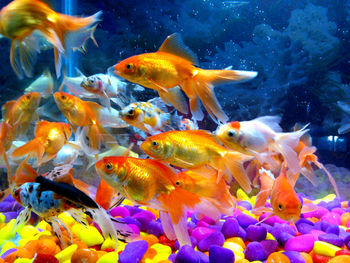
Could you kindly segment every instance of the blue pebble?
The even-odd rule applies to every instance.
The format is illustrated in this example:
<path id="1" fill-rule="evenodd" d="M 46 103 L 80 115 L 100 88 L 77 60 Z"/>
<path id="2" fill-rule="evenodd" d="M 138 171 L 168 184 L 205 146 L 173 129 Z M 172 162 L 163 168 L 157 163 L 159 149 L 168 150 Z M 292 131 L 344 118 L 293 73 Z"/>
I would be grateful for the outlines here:
<path id="1" fill-rule="evenodd" d="M 338 225 L 334 224 L 332 224 L 326 229 L 326 233 L 330 233 L 332 234 L 339 235 L 340 230 Z"/>
<path id="2" fill-rule="evenodd" d="M 230 250 L 229 249 L 214 245 L 209 248 L 209 257 L 210 263 L 218 263 L 216 262 L 225 263 L 234 263 L 235 259 L 234 253 Z"/>
<path id="3" fill-rule="evenodd" d="M 194 248 L 196 247 L 198 242 L 197 241 L 194 237 L 191 236 L 190 238 L 193 249 Z M 176 240 L 174 246 L 175 249 L 178 250 L 180 249 L 180 246 L 178 240 Z"/>
<path id="4" fill-rule="evenodd" d="M 247 239 L 251 241 L 261 241 L 265 239 L 267 234 L 267 232 L 266 228 L 263 227 L 258 225 L 249 225 L 246 230 L 247 234 Z"/>
<path id="5" fill-rule="evenodd" d="M 165 234 L 164 233 L 161 223 L 157 221 L 151 221 L 150 223 L 149 221 L 148 228 L 148 234 L 152 234 L 158 237 L 158 239 L 161 235 Z"/>
<path id="6" fill-rule="evenodd" d="M 221 246 L 224 244 L 225 240 L 225 239 L 224 235 L 220 232 L 213 232 L 213 233 L 203 239 L 199 242 L 197 246 L 198 250 L 204 252 L 204 251 L 208 251 L 211 246 L 216 245 Z"/>
<path id="7" fill-rule="evenodd" d="M 283 253 L 283 254 L 289 258 L 290 262 L 291 263 L 305 263 L 305 261 L 303 257 L 301 256 L 299 252 L 293 251 L 286 251 L 281 253 Z"/>
<path id="8" fill-rule="evenodd" d="M 138 207 L 134 206 L 125 205 L 124 207 L 128 209 L 130 213 L 131 216 L 140 212 L 146 211 Z"/>
<path id="9" fill-rule="evenodd" d="M 243 213 L 242 213 L 237 216 L 237 218 L 238 222 L 241 227 L 246 228 L 250 225 L 254 225 L 259 222 L 254 218 L 250 216 Z"/>
<path id="10" fill-rule="evenodd" d="M 234 218 L 228 218 L 223 225 L 221 231 L 225 237 L 226 239 L 232 237 L 236 237 L 238 233 L 239 229 L 239 225 L 237 220 Z"/>
<path id="11" fill-rule="evenodd" d="M 176 255 L 177 254 L 173 253 L 169 255 L 168 260 L 174 263 L 175 261 Z"/>
<path id="12" fill-rule="evenodd" d="M 148 244 L 145 240 L 141 240 L 139 241 L 135 241 L 127 244 L 122 252 L 119 257 L 119 261 L 117 262 L 124 263 L 136 263 L 140 262 L 140 261 L 146 252 L 148 248 Z"/>
<path id="13" fill-rule="evenodd" d="M 292 235 L 287 232 L 283 232 L 278 236 L 277 240 L 280 245 L 284 247 L 285 243 L 290 239 L 294 237 L 294 235 Z"/>
<path id="14" fill-rule="evenodd" d="M 329 234 L 327 233 L 328 234 L 323 234 L 319 235 L 318 239 L 321 241 L 323 241 L 336 246 L 341 247 L 344 245 L 344 240 L 341 239 L 338 235 L 330 233 Z"/>
<path id="15" fill-rule="evenodd" d="M 316 221 L 318 222 L 314 223 L 314 229 L 317 230 L 322 230 L 322 222 L 324 221 Z"/>
<path id="16" fill-rule="evenodd" d="M 175 259 L 174 263 L 196 263 L 200 262 L 200 259 L 198 255 L 197 255 L 192 247 L 188 245 L 183 245 L 179 250 L 175 258 Z"/>
<path id="17" fill-rule="evenodd" d="M 245 256 L 246 259 L 250 261 L 254 261 L 258 260 L 263 261 L 268 258 L 267 257 L 267 256 L 263 246 L 258 242 L 255 241 L 248 244 L 244 252 Z"/>

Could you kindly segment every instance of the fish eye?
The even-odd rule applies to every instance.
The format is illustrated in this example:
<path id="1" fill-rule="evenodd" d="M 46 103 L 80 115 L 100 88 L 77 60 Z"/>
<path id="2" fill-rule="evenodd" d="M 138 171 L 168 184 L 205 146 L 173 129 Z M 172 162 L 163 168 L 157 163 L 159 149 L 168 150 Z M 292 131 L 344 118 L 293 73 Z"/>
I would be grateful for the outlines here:
<path id="1" fill-rule="evenodd" d="M 32 97 L 29 95 L 27 95 L 26 98 L 29 99 Z"/>
<path id="2" fill-rule="evenodd" d="M 126 68 L 130 70 L 131 68 L 132 70 L 132 64 L 128 64 L 127 63 Z"/>
<path id="3" fill-rule="evenodd" d="M 283 208 L 282 204 L 279 204 L 278 206 L 279 210 L 282 210 Z"/>
<path id="4" fill-rule="evenodd" d="M 157 145 L 158 147 L 158 142 L 156 141 L 152 141 L 152 146 L 156 147 Z"/>
<path id="5" fill-rule="evenodd" d="M 133 115 L 134 113 L 134 109 L 131 109 L 128 111 L 128 115 Z"/>
<path id="6" fill-rule="evenodd" d="M 232 131 L 230 131 L 227 133 L 228 137 L 233 137 L 235 133 Z"/>
<path id="7" fill-rule="evenodd" d="M 178 181 L 177 180 L 175 184 L 177 185 L 175 186 L 180 186 L 180 182 Z"/>
<path id="8" fill-rule="evenodd" d="M 111 163 L 107 163 L 105 166 L 107 170 L 112 170 L 113 169 L 113 165 Z"/>
<path id="9" fill-rule="evenodd" d="M 66 98 L 65 94 L 64 96 L 63 94 L 61 97 L 62 100 L 65 100 Z"/>
<path id="10" fill-rule="evenodd" d="M 89 79 L 89 82 L 92 84 L 94 84 L 95 80 L 94 82 L 94 79 Z"/>

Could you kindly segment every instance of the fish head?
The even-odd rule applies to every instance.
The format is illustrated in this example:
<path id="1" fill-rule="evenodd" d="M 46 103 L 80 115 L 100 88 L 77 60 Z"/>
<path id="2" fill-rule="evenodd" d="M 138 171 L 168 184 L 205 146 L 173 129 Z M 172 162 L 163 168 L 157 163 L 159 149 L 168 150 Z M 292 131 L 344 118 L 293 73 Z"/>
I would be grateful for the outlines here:
<path id="1" fill-rule="evenodd" d="M 34 110 L 39 106 L 41 98 L 41 94 L 38 92 L 30 92 L 25 94 L 19 98 L 19 107 L 24 110 Z"/>
<path id="2" fill-rule="evenodd" d="M 127 169 L 126 165 L 127 157 L 117 156 L 112 156 L 108 157 L 105 157 L 97 162 L 96 161 L 95 168 L 99 176 L 108 183 L 112 186 L 117 184 L 118 185 L 124 182 L 127 176 Z"/>
<path id="3" fill-rule="evenodd" d="M 82 87 L 88 91 L 92 92 L 93 93 L 97 92 L 102 91 L 103 87 L 103 84 L 101 79 L 95 76 L 89 76 L 91 77 L 84 78 L 80 85 Z"/>
<path id="4" fill-rule="evenodd" d="M 140 109 L 136 103 L 133 103 L 123 108 L 120 112 L 120 118 L 124 120 L 125 122 L 130 123 L 130 122 L 143 121 L 142 114 L 143 116 L 143 111 Z"/>
<path id="5" fill-rule="evenodd" d="M 146 71 L 146 68 L 142 63 L 138 56 L 134 56 L 124 60 L 113 66 L 113 70 L 115 74 L 128 80 L 132 82 L 140 83 L 145 78 L 144 76 Z"/>
<path id="6" fill-rule="evenodd" d="M 163 134 L 160 134 L 149 137 L 141 144 L 141 149 L 148 155 L 154 158 L 164 160 L 169 158 L 174 154 L 175 148 L 174 144 L 172 143 L 170 139 L 166 137 L 163 132 Z"/>
<path id="7" fill-rule="evenodd" d="M 21 199 L 21 189 L 20 187 L 18 188 L 13 190 L 13 194 L 12 194 L 14 199 L 20 204 L 22 204 Z"/>
<path id="8" fill-rule="evenodd" d="M 232 122 L 219 126 L 216 131 L 216 135 L 217 137 L 225 146 L 242 152 L 242 149 L 237 149 L 246 147 L 246 137 L 242 131 L 241 131 L 239 122 L 234 121 L 236 122 Z"/>
<path id="9" fill-rule="evenodd" d="M 75 106 L 75 101 L 74 99 L 75 97 L 67 93 L 63 92 L 57 92 L 55 93 L 54 94 L 54 98 L 56 103 L 58 107 L 62 112 L 69 111 Z"/>

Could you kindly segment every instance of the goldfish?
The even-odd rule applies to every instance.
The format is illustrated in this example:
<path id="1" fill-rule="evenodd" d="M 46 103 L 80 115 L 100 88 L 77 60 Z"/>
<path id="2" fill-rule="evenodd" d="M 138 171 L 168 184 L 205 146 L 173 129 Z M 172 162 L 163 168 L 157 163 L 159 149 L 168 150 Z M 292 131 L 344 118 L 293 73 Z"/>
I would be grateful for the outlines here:
<path id="1" fill-rule="evenodd" d="M 18 158 L 24 155 L 29 154 L 37 157 L 37 162 L 39 166 L 44 162 L 48 161 L 55 157 L 58 152 L 68 141 L 72 133 L 72 128 L 69 124 L 60 122 L 61 123 L 55 122 L 41 121 L 37 123 L 35 130 L 35 138 L 22 146 L 14 150 L 11 155 L 12 158 Z"/>
<path id="2" fill-rule="evenodd" d="M 170 167 L 156 160 L 148 159 L 141 159 L 130 157 L 118 157 L 113 156 L 106 157 L 96 163 L 96 170 L 102 179 L 124 196 L 130 200 L 136 203 L 149 206 L 160 210 L 161 220 L 164 230 L 168 237 L 173 239 L 177 237 L 180 245 L 191 244 L 187 229 L 187 217 L 186 213 L 187 209 L 192 209 L 199 213 L 207 215 L 217 220 L 220 218 L 220 212 L 224 210 L 220 205 L 216 205 L 221 201 L 212 202 L 206 198 L 209 195 L 215 199 L 216 195 L 222 196 L 218 188 L 223 185 L 215 184 L 216 178 L 207 187 L 209 188 L 214 187 L 216 191 L 206 190 L 201 183 L 201 177 L 192 176 L 191 179 L 181 181 L 174 170 Z M 230 199 L 225 203 L 221 204 L 232 213 Z M 196 189 L 196 184 L 201 185 L 198 193 Z M 199 192 L 208 194 L 201 196 Z M 194 183 L 194 187 L 189 185 Z M 223 187 L 223 191 L 228 190 Z"/>
<path id="3" fill-rule="evenodd" d="M 16 137 L 27 132 L 29 126 L 33 119 L 37 118 L 36 110 L 40 104 L 41 96 L 40 92 L 30 92 L 23 95 L 16 100 L 7 101 L 2 107 L 3 120 L 10 125 L 13 129 L 14 137 Z"/>
<path id="4" fill-rule="evenodd" d="M 218 171 L 218 182 L 224 175 L 227 182 L 230 183 L 233 176 L 240 186 L 247 192 L 251 191 L 250 179 L 248 177 L 243 167 L 243 163 L 251 159 L 249 156 L 235 151 L 229 150 L 222 146 L 214 135 L 204 130 L 188 130 L 184 131 L 170 131 L 148 137 L 141 145 L 142 150 L 148 155 L 152 157 L 182 168 L 191 169 L 199 168 L 206 165 L 210 166 Z"/>
<path id="5" fill-rule="evenodd" d="M 180 126 L 181 122 L 181 118 L 175 113 L 168 113 L 166 107 L 158 97 L 147 102 L 135 102 L 127 106 L 120 111 L 120 118 L 130 125 L 131 125 L 145 132 L 152 134 L 161 131 L 165 129 L 173 129 Z"/>
<path id="6" fill-rule="evenodd" d="M 94 102 L 84 101 L 79 98 L 64 92 L 56 92 L 54 95 L 55 100 L 58 107 L 61 111 L 70 124 L 76 126 L 80 127 L 84 127 L 84 132 L 86 132 L 90 142 L 91 147 L 93 150 L 97 150 L 102 142 L 106 144 L 111 143 L 115 143 L 114 137 L 107 132 L 100 123 L 99 114 L 100 109 L 101 110 L 102 106 Z"/>
<path id="7" fill-rule="evenodd" d="M 102 13 L 100 12 L 88 17 L 75 17 L 62 14 L 56 12 L 43 2 L 38 0 L 17 0 L 11 2 L 0 10 L 0 34 L 12 40 L 11 46 L 10 59 L 11 65 L 18 77 L 22 78 L 24 73 L 28 78 L 32 76 L 33 67 L 38 53 L 40 53 L 40 42 L 42 37 L 54 46 L 55 63 L 57 76 L 59 78 L 62 61 L 62 56 L 67 54 L 68 50 L 84 49 L 84 45 L 87 39 L 92 38 L 96 45 L 97 44 L 93 36 L 96 27 Z"/>
<path id="8" fill-rule="evenodd" d="M 13 134 L 13 129 L 11 125 L 4 121 L 3 120 L 0 124 L 0 155 L 5 163 L 6 168 L 7 170 L 8 182 L 10 182 L 11 176 L 11 169 L 9 161 L 6 153 L 10 148 L 13 142 L 14 138 Z"/>
<path id="9" fill-rule="evenodd" d="M 175 33 L 167 37 L 157 52 L 151 53 L 146 53 L 130 57 L 120 62 L 112 67 L 113 72 L 131 82 L 139 84 L 147 88 L 156 90 L 164 102 L 172 104 L 176 109 L 183 113 L 188 113 L 187 105 L 183 98 L 181 91 L 173 88 L 179 86 L 189 99 L 190 109 L 192 114 L 196 120 L 202 120 L 204 116 L 200 106 L 200 100 L 207 111 L 214 120 L 219 120 L 224 123 L 229 119 L 222 109 L 213 91 L 214 85 L 231 83 L 253 79 L 257 76 L 257 72 L 249 71 L 227 70 L 206 70 L 193 66 L 198 64 L 198 60 L 196 56 L 183 42 L 180 34 Z"/>
<path id="10" fill-rule="evenodd" d="M 47 68 L 42 74 L 41 76 L 40 76 L 35 80 L 26 88 L 25 87 L 24 93 L 34 92 L 38 92 L 41 93 L 42 98 L 47 98 L 47 97 L 52 95 L 53 93 L 53 88 L 54 84 L 52 76 L 49 70 Z"/>
<path id="11" fill-rule="evenodd" d="M 262 156 L 261 153 L 269 153 L 274 152 L 282 155 L 288 166 L 294 174 L 300 171 L 300 167 L 297 153 L 293 150 L 298 144 L 300 137 L 308 131 L 307 126 L 297 131 L 288 133 L 283 133 L 281 128 L 278 123 L 280 122 L 280 117 L 276 116 L 264 116 L 248 121 L 244 121 L 240 122 L 236 121 L 227 123 L 219 126 L 216 131 L 217 138 L 227 147 L 246 154 L 254 156 Z"/>

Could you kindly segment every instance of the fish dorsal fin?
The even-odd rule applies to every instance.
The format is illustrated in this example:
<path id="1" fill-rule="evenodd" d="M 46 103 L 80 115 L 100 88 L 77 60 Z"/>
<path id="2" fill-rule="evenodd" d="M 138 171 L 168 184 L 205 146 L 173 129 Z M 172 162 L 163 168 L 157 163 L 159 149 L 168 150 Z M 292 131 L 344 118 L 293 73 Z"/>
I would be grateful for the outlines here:
<path id="1" fill-rule="evenodd" d="M 194 65 L 198 65 L 198 59 L 196 55 L 185 45 L 180 34 L 178 33 L 174 33 L 166 38 L 166 39 L 161 46 L 158 51 L 163 52 L 170 53 L 174 55 L 178 56 L 189 61 Z"/>
<path id="2" fill-rule="evenodd" d="M 232 121 L 234 122 L 230 122 L 230 127 L 236 129 L 240 129 L 240 122 L 236 121 Z"/>
<path id="3" fill-rule="evenodd" d="M 47 173 L 45 177 L 56 182 L 59 182 L 73 185 L 73 177 L 71 173 L 73 172 L 72 169 L 72 165 L 70 164 L 66 164 L 58 167 L 55 167 L 54 169 Z"/>
<path id="4" fill-rule="evenodd" d="M 13 101 L 9 101 L 5 103 L 2 107 L 2 116 L 4 120 L 7 119 L 10 112 L 12 108 L 16 102 L 15 100 L 11 100 Z"/>

